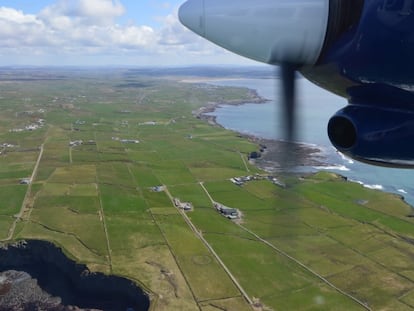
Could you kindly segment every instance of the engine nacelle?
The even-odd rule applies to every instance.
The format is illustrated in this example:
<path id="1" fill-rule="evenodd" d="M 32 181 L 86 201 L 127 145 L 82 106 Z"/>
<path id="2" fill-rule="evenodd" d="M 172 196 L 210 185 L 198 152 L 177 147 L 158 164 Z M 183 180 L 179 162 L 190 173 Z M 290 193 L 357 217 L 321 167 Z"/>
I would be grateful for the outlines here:
<path id="1" fill-rule="evenodd" d="M 328 124 L 328 135 L 333 145 L 341 152 L 350 157 L 360 161 L 375 165 L 382 166 L 404 168 L 414 168 L 414 111 L 379 107 L 351 104 L 336 113 L 330 120 Z"/>

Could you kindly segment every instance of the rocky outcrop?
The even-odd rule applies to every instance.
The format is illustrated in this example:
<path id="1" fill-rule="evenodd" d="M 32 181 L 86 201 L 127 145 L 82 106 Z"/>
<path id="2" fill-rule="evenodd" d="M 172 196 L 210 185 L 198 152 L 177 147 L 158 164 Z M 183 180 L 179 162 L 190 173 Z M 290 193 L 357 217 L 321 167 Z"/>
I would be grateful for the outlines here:
<path id="1" fill-rule="evenodd" d="M 124 278 L 97 273 L 90 272 L 85 265 L 78 264 L 65 256 L 61 249 L 49 242 L 32 240 L 0 246 L 0 271 L 4 271 L 0 276 L 0 310 L 34 310 L 33 305 L 38 310 L 103 310 L 107 311 L 116 310 L 140 311 L 149 309 L 149 297 L 132 281 Z"/>

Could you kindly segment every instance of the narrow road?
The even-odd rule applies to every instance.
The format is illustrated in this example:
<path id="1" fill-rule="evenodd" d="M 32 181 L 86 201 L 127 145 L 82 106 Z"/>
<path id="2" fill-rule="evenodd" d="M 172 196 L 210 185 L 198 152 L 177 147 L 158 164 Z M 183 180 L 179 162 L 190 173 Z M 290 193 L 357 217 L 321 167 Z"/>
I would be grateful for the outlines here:
<path id="1" fill-rule="evenodd" d="M 247 172 L 250 172 L 250 170 L 247 163 L 245 158 L 243 154 L 240 152 L 238 152 L 243 162 Z"/>
<path id="2" fill-rule="evenodd" d="M 98 212 L 99 218 L 102 224 L 105 236 L 107 249 L 108 255 L 108 262 L 110 269 L 110 273 L 113 273 L 112 252 L 111 245 L 110 247 L 109 235 L 107 227 L 106 221 L 103 204 L 102 199 L 101 192 L 99 188 L 99 184 L 98 177 L 96 177 L 96 181 L 95 186 L 98 194 L 99 202 L 99 208 Z"/>
<path id="3" fill-rule="evenodd" d="M 184 210 L 180 209 L 178 210 L 186 222 L 198 238 L 200 239 L 210 252 L 216 259 L 230 278 L 235 285 L 246 300 L 250 305 L 253 305 L 253 302 L 247 294 L 246 292 L 228 268 L 221 259 L 208 242 L 197 229 L 187 215 Z M 170 198 L 171 202 L 174 202 L 174 199 L 166 186 L 164 184 L 164 190 L 168 197 Z M 200 185 L 205 189 L 201 182 L 200 181 Z"/>
<path id="4" fill-rule="evenodd" d="M 23 214 L 28 210 L 29 206 L 29 199 L 31 194 L 32 184 L 36 176 L 38 170 L 39 164 L 43 155 L 44 148 L 44 144 L 43 143 L 40 147 L 40 151 L 35 165 L 31 176 L 29 182 L 27 190 L 20 209 L 19 213 L 15 215 L 14 216 L 15 219 L 11 226 L 9 230 L 8 235 L 5 239 L 0 240 L 1 241 L 7 241 L 11 240 L 14 234 L 16 227 L 18 221 L 22 220 Z"/>
<path id="5" fill-rule="evenodd" d="M 72 148 L 70 145 L 69 150 L 69 163 L 72 164 L 73 163 L 72 158 Z"/>
<path id="6" fill-rule="evenodd" d="M 208 197 L 213 205 L 214 205 L 215 202 L 211 196 L 208 191 L 205 187 L 203 182 L 199 182 L 200 186 L 201 186 Z"/>

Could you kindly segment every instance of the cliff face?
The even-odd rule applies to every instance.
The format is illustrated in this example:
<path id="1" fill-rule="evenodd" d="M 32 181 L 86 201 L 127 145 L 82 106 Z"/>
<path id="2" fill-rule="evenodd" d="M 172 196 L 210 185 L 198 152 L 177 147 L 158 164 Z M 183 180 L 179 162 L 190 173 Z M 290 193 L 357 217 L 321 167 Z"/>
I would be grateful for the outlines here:
<path id="1" fill-rule="evenodd" d="M 118 310 L 140 311 L 149 309 L 149 297 L 130 280 L 115 276 L 110 276 L 99 273 L 91 273 L 85 265 L 78 264 L 65 256 L 61 250 L 49 242 L 32 240 L 19 242 L 11 245 L 0 245 L 0 271 L 8 271 L 7 273 L 0 275 L 0 310 L 6 310 L 6 301 L 9 306 L 20 303 L 20 307 L 33 305 L 37 300 L 60 305 L 52 310 L 68 310 L 66 306 L 76 306 L 83 309 L 112 310 Z M 21 296 L 15 297 L 18 292 L 27 294 L 24 302 Z M 21 310 L 17 304 L 10 310 Z M 23 271 L 27 274 L 22 274 L 15 271 L 12 272 L 7 270 Z M 37 283 L 42 290 L 36 288 Z M 27 277 L 28 273 L 32 278 Z"/>

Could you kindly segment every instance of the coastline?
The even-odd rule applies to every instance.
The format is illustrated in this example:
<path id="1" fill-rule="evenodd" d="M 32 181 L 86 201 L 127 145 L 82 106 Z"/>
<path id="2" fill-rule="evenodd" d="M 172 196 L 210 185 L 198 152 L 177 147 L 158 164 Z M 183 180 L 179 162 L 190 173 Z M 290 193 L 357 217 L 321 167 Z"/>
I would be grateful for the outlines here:
<path id="1" fill-rule="evenodd" d="M 349 169 L 345 166 L 340 166 L 329 163 L 323 149 L 315 145 L 298 142 L 293 143 L 275 139 L 269 139 L 256 136 L 256 135 L 244 133 L 226 128 L 217 121 L 217 117 L 209 114 L 226 105 L 235 106 L 240 106 L 246 104 L 262 104 L 272 101 L 259 95 L 258 90 L 250 89 L 251 98 L 244 100 L 221 102 L 210 102 L 206 105 L 193 112 L 193 116 L 214 126 L 233 131 L 240 137 L 243 137 L 258 145 L 259 158 L 249 160 L 252 164 L 270 174 L 277 173 L 292 173 L 309 174 L 321 171 L 333 170 L 338 171 L 348 171 Z M 407 205 L 414 209 L 414 206 L 408 202 L 404 195 L 408 193 L 403 189 L 398 190 L 398 192 L 387 190 L 381 185 L 366 183 L 345 176 L 338 172 L 333 172 L 348 182 L 358 183 L 365 188 L 384 192 L 398 197 Z M 215 81 L 214 80 L 202 81 L 206 83 Z"/>
<path id="2" fill-rule="evenodd" d="M 249 159 L 252 163 L 261 169 L 269 173 L 292 171 L 304 173 L 316 172 L 315 167 L 323 167 L 328 166 L 322 150 L 316 146 L 299 142 L 290 142 L 274 139 L 269 139 L 260 137 L 250 134 L 234 131 L 238 136 L 243 137 L 254 143 L 260 147 L 256 151 L 260 156 L 254 159 Z M 257 90 L 252 89 L 248 89 L 250 98 L 241 100 L 218 102 L 210 102 L 206 105 L 192 112 L 195 118 L 206 121 L 209 124 L 216 127 L 225 128 L 224 126 L 217 122 L 217 117 L 209 114 L 226 105 L 239 106 L 246 104 L 262 104 L 272 101 L 259 95 Z"/>
<path id="3" fill-rule="evenodd" d="M 259 95 L 257 90 L 252 89 L 248 89 L 248 94 L 249 98 L 241 100 L 235 100 L 219 102 L 208 102 L 207 105 L 203 106 L 196 110 L 192 111 L 193 116 L 199 119 L 204 120 L 211 124 L 215 126 L 224 127 L 217 123 L 215 116 L 208 115 L 208 113 L 212 113 L 218 108 L 227 105 L 238 106 L 246 104 L 261 104 L 266 103 L 272 101 L 268 99 Z M 190 83 L 189 81 L 185 83 Z"/>

